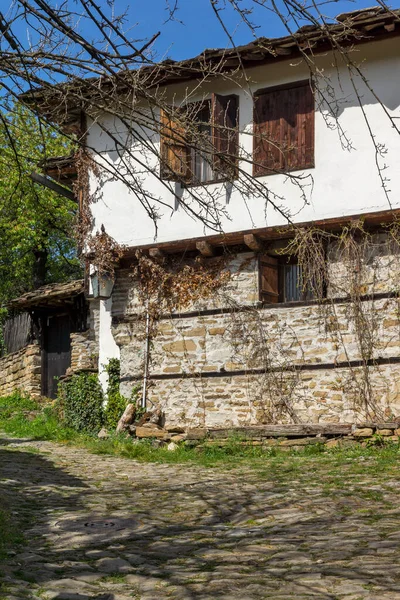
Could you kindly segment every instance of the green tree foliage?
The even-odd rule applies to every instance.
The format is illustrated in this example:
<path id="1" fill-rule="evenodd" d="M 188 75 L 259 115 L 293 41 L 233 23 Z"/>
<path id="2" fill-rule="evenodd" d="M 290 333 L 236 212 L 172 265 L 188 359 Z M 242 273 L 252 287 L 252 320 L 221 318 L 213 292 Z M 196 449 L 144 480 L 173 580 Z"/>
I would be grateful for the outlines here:
<path id="1" fill-rule="evenodd" d="M 49 126 L 39 124 L 34 114 L 21 104 L 15 103 L 5 112 L 0 112 L 0 305 L 9 299 L 45 283 L 72 279 L 80 275 L 80 266 L 76 254 L 73 234 L 78 204 L 32 181 L 30 174 L 35 171 L 40 173 L 42 162 L 51 157 L 70 155 L 73 151 L 73 144 Z"/>

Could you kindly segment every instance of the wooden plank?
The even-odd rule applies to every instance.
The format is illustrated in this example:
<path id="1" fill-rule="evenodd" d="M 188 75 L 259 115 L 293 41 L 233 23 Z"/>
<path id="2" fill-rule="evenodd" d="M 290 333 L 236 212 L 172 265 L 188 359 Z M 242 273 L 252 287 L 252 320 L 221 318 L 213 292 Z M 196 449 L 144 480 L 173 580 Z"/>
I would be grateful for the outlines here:
<path id="1" fill-rule="evenodd" d="M 69 199 L 73 201 L 77 201 L 75 194 L 70 190 L 57 183 L 49 178 L 34 172 L 30 176 L 33 181 L 56 192 L 56 193 Z"/>
<path id="2" fill-rule="evenodd" d="M 208 429 L 208 437 L 212 439 L 217 439 L 229 437 L 235 434 L 246 437 L 253 438 L 278 437 L 298 437 L 314 435 L 349 435 L 352 431 L 352 424 L 340 424 L 329 423 L 325 424 L 304 424 L 282 425 L 268 425 L 244 427 L 220 429 Z"/>

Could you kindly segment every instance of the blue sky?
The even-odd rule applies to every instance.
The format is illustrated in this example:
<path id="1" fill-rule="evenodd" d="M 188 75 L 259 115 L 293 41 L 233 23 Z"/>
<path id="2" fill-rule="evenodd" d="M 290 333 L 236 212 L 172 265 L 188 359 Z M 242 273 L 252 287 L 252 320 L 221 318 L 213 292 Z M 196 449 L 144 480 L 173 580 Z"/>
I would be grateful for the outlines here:
<path id="1" fill-rule="evenodd" d="M 128 9 L 132 26 L 136 21 L 137 25 L 130 30 L 133 36 L 139 38 L 145 38 L 157 31 L 161 31 L 161 35 L 155 44 L 155 48 L 160 58 L 167 57 L 177 60 L 191 57 L 198 54 L 205 48 L 225 47 L 229 45 L 229 41 L 211 8 L 210 0 L 180 0 L 175 22 L 167 22 L 166 0 L 116 0 L 115 7 L 117 12 Z M 287 34 L 285 28 L 277 16 L 265 8 L 253 4 L 252 0 L 241 0 L 240 5 L 245 6 L 254 6 L 254 12 L 249 18 L 258 25 L 257 36 L 276 37 Z M 222 13 L 236 44 L 243 44 L 253 40 L 253 34 L 247 26 L 240 22 L 240 17 L 227 7 Z M 347 12 L 374 5 L 373 0 L 341 1 L 323 4 L 321 9 L 325 15 L 332 17 L 343 12 Z M 396 0 L 389 5 L 393 8 L 400 7 L 400 0 Z M 224 1 L 220 0 L 219 5 L 223 7 Z M 174 4 L 174 0 L 170 0 L 170 4 Z"/>
<path id="2" fill-rule="evenodd" d="M 109 17 L 113 13 L 120 14 L 126 11 L 127 17 L 123 29 L 129 38 L 139 40 L 147 40 L 158 31 L 162 32 L 153 47 L 155 54 L 153 59 L 158 60 L 169 58 L 180 60 L 195 56 L 207 48 L 218 48 L 231 46 L 229 39 L 215 15 L 212 9 L 210 0 L 178 0 L 179 8 L 175 15 L 175 20 L 168 20 L 167 4 L 174 5 L 176 0 L 112 0 L 96 0 Z M 244 44 L 259 36 L 276 37 L 286 35 L 287 31 L 277 15 L 270 10 L 272 0 L 236 0 L 237 4 L 243 8 L 252 8 L 254 12 L 247 17 L 251 22 L 257 25 L 256 36 L 231 7 L 229 0 L 217 0 L 217 6 L 222 9 L 220 15 L 237 45 Z M 316 0 L 325 16 L 332 18 L 338 14 L 372 6 L 374 0 Z M 26 46 L 29 39 L 37 40 L 37 34 L 32 29 L 27 33 L 25 20 L 20 20 L 12 27 Z M 96 36 L 95 28 L 86 20 L 80 20 L 78 28 L 80 33 L 90 41 L 94 41 Z M 79 4 L 73 0 L 67 0 L 67 5 L 72 9 L 79 10 Z M 400 0 L 394 0 L 390 5 L 393 9 L 400 7 Z M 13 0 L 0 0 L 0 4 L 6 1 L 10 8 L 13 4 Z M 49 0 L 50 4 L 58 5 L 58 0 Z M 275 0 L 281 7 L 283 0 Z"/>

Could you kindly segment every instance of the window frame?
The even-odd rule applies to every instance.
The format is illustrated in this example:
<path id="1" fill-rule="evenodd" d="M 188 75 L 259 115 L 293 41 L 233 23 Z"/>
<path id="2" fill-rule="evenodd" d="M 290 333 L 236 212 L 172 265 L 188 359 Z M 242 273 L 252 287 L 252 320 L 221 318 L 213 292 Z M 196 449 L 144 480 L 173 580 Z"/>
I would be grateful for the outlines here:
<path id="1" fill-rule="evenodd" d="M 252 171 L 253 177 L 262 177 L 315 168 L 315 87 L 312 79 L 305 79 L 297 81 L 258 89 L 253 93 L 253 138 L 252 161 L 253 166 Z M 310 127 L 309 134 L 311 141 L 310 160 L 306 161 L 300 165 L 285 167 L 275 168 L 265 165 L 259 164 L 255 157 L 258 147 L 255 142 L 260 139 L 262 134 L 256 132 L 256 128 L 258 124 L 257 99 L 268 94 L 276 92 L 281 92 L 298 89 L 299 88 L 306 88 L 311 92 L 312 96 L 311 102 L 312 106 L 310 111 L 311 115 L 309 127 Z M 281 154 L 283 157 L 283 150 Z"/>
<path id="2" fill-rule="evenodd" d="M 162 124 L 166 119 L 167 111 L 161 109 L 160 126 L 160 178 L 164 180 L 180 182 L 183 187 L 195 187 L 232 181 L 238 178 L 239 170 L 239 116 L 240 100 L 238 95 L 233 94 L 223 95 L 213 93 L 209 98 L 189 103 L 182 107 L 174 108 L 176 112 L 193 110 L 198 105 L 198 112 L 208 107 L 210 118 L 210 128 L 211 162 L 210 167 L 213 172 L 213 179 L 202 181 L 195 179 L 192 166 L 193 157 L 196 152 L 201 156 L 201 150 L 196 148 L 190 141 L 190 132 L 185 132 L 186 148 L 186 164 L 187 176 L 182 176 L 179 172 L 175 173 L 170 165 L 168 157 L 168 146 L 173 147 L 174 141 L 172 127 L 170 129 L 171 135 L 162 134 Z M 230 167 L 232 173 L 222 173 L 218 163 L 223 164 L 223 159 L 226 152 L 217 146 L 233 144 L 235 149 L 234 158 Z M 221 125 L 217 121 L 218 115 L 217 111 L 225 101 L 226 105 L 224 114 L 235 122 L 232 127 Z M 178 134 L 181 139 L 175 144 L 181 147 L 185 146 L 182 140 L 182 126 Z M 233 102 L 233 114 L 228 114 L 229 102 Z M 173 124 L 173 115 L 169 121 Z M 224 131 L 228 131 L 228 135 L 224 135 Z"/>
<path id="3" fill-rule="evenodd" d="M 300 300 L 285 300 L 285 292 L 284 267 L 290 265 L 298 265 L 298 257 L 295 255 L 291 255 L 275 256 L 265 253 L 259 255 L 258 260 L 259 286 L 259 301 L 264 305 L 273 307 L 292 306 L 314 304 L 318 302 L 318 298 L 312 297 L 307 297 L 308 292 L 300 290 Z M 272 259 L 276 264 L 277 276 L 277 292 L 274 294 L 262 287 L 262 281 L 263 275 L 262 271 L 263 261 Z M 267 301 L 262 297 L 268 294 L 273 295 L 278 299 L 271 302 Z M 327 298 L 327 288 L 326 281 L 324 281 L 323 288 L 323 297 Z"/>

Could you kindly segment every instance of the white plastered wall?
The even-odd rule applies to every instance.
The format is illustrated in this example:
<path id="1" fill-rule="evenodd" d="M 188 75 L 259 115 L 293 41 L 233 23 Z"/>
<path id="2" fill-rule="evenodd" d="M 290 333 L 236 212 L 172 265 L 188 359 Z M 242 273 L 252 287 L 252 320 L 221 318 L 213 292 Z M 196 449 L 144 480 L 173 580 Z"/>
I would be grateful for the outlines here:
<path id="1" fill-rule="evenodd" d="M 106 391 L 108 382 L 108 376 L 105 370 L 105 367 L 111 358 L 120 358 L 120 350 L 116 343 L 112 334 L 111 324 L 112 320 L 111 310 L 112 306 L 112 298 L 108 299 L 101 299 L 99 307 L 99 379 L 104 391 Z"/>
<path id="2" fill-rule="evenodd" d="M 400 136 L 392 126 L 388 114 L 400 118 L 398 83 L 400 76 L 400 45 L 397 39 L 356 46 L 351 55 L 362 71 L 383 106 L 354 71 L 353 75 L 357 90 L 356 94 L 344 64 L 336 71 L 331 55 L 319 56 L 317 61 L 320 74 L 317 87 L 323 93 L 316 96 L 315 133 L 315 168 L 292 174 L 303 178 L 300 186 L 282 174 L 259 178 L 268 188 L 275 203 L 288 209 L 294 221 L 301 222 L 400 207 Z M 174 183 L 160 181 L 155 174 L 159 172 L 158 160 L 150 150 L 127 136 L 124 126 L 113 118 L 103 116 L 89 126 L 88 146 L 96 149 L 115 170 L 114 176 L 105 175 L 99 189 L 97 180 L 92 176 L 92 191 L 98 191 L 92 209 L 96 230 L 104 225 L 108 233 L 120 243 L 131 246 L 198 237 L 215 233 L 183 210 L 176 198 L 188 199 L 191 192 Z M 226 232 L 283 224 L 286 220 L 268 201 L 255 195 L 245 198 L 235 186 L 219 183 L 195 190 L 205 198 L 211 193 L 227 215 L 222 217 L 222 229 Z M 209 96 L 213 92 L 239 95 L 240 109 L 240 144 L 242 155 L 251 158 L 253 101 L 245 82 L 239 78 L 236 85 L 223 79 L 202 84 L 201 91 L 192 94 L 188 83 L 172 86 L 166 91 L 168 101 L 178 104 L 188 97 L 192 101 Z M 301 58 L 250 69 L 248 73 L 251 78 L 250 91 L 307 78 L 310 73 Z M 118 177 L 124 170 L 124 159 L 128 162 L 145 192 L 144 196 L 129 189 Z M 125 153 L 121 158 L 115 150 L 115 144 L 99 123 L 121 140 L 122 146 L 128 144 L 137 163 Z M 157 234 L 152 220 L 146 213 L 141 200 L 157 208 L 159 213 Z M 385 158 L 377 158 L 365 117 L 378 143 L 385 146 Z M 157 133 L 140 129 L 148 145 L 158 149 L 159 138 Z M 377 160 L 384 169 L 389 199 L 385 196 L 376 165 Z M 241 160 L 240 168 L 251 174 L 251 163 Z M 332 110 L 337 112 L 341 133 L 334 125 Z M 322 96 L 331 100 L 330 109 Z M 364 114 L 359 105 L 357 94 L 362 102 Z M 197 210 L 196 202 L 192 200 L 192 209 Z"/>

